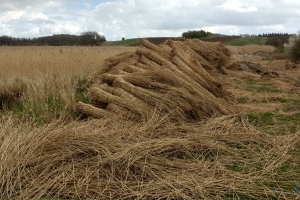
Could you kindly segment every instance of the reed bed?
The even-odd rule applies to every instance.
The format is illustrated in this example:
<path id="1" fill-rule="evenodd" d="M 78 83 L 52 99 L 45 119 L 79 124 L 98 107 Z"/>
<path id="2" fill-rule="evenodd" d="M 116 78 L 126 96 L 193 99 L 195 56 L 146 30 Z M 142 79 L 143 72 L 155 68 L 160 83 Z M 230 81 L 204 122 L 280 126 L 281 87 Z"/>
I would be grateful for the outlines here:
<path id="1" fill-rule="evenodd" d="M 73 107 L 76 102 L 81 101 L 88 103 L 90 98 L 88 89 L 91 84 L 89 77 L 90 73 L 100 70 L 103 64 L 105 59 L 123 52 L 135 51 L 136 47 L 55 47 L 4 47 L 0 46 L 0 114 L 8 112 L 12 112 L 24 119 L 31 119 L 38 124 L 47 123 L 54 119 L 60 118 L 69 119 L 73 119 L 79 117 L 73 111 Z"/>
<path id="2" fill-rule="evenodd" d="M 136 50 L 136 47 L 80 47 L 76 46 L 68 47 L 67 46 L 61 47 L 41 46 L 19 47 L 0 46 L 0 66 L 1 71 L 0 76 L 0 80 L 5 80 L 18 78 L 22 77 L 35 78 L 39 77 L 50 76 L 53 74 L 62 76 L 67 75 L 67 76 L 87 74 L 100 70 L 99 67 L 103 64 L 106 59 L 126 51 L 128 52 Z"/>

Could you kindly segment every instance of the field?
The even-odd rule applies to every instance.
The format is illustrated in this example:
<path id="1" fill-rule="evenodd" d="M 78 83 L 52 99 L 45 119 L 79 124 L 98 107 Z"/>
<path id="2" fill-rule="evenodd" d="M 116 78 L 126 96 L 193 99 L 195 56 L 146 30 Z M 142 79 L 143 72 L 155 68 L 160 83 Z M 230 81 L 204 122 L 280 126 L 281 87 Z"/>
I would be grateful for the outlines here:
<path id="1" fill-rule="evenodd" d="M 221 36 L 223 37 L 215 36 L 207 36 L 209 37 L 201 38 L 201 40 L 211 42 L 221 42 L 229 46 L 236 46 L 255 45 L 264 45 L 266 41 L 266 37 L 247 37 L 243 38 L 239 36 Z M 109 41 L 105 42 L 100 46 L 136 46 L 141 42 L 143 38 L 131 38 L 133 39 L 126 39 L 118 41 Z M 170 37 L 155 37 L 151 38 L 144 38 L 145 40 L 146 39 L 152 43 L 158 45 L 162 43 L 166 40 L 170 38 Z M 171 38 L 174 40 L 182 40 L 182 38 L 180 37 Z"/>
<path id="2" fill-rule="evenodd" d="M 262 37 L 248 37 L 244 38 L 239 38 L 231 40 L 224 42 L 225 45 L 237 46 L 241 46 L 253 44 L 264 45 L 266 42 L 266 38 Z"/>
<path id="3" fill-rule="evenodd" d="M 133 46 L 140 42 L 143 39 L 139 38 L 135 38 L 131 39 L 126 39 L 118 41 L 108 41 L 103 43 L 102 46 Z"/>
<path id="4" fill-rule="evenodd" d="M 137 46 L 142 40 L 142 38 L 133 38 L 131 39 L 126 39 L 118 41 L 109 41 L 105 42 L 100 46 Z M 157 45 L 162 43 L 166 40 L 170 38 L 171 37 L 155 37 L 151 38 L 143 38 L 146 39 L 152 43 Z M 180 40 L 181 38 L 179 37 L 177 38 L 171 38 L 175 40 Z"/>
<path id="5" fill-rule="evenodd" d="M 211 38 L 210 37 L 206 38 L 203 38 L 204 41 L 215 42 L 220 42 L 224 43 L 234 40 L 238 40 L 242 38 L 238 36 L 229 36 L 217 37 L 215 36 Z"/>
<path id="6" fill-rule="evenodd" d="M 129 121 L 117 116 L 111 116 L 101 119 L 96 119 L 75 113 L 73 108 L 77 101 L 90 102 L 89 88 L 93 83 L 92 73 L 101 70 L 105 59 L 123 52 L 134 52 L 138 47 L 0 47 L 0 153 L 1 157 L 0 170 L 0 199 L 202 199 L 297 199 L 300 179 L 299 160 L 300 142 L 300 66 L 288 60 L 276 60 L 273 47 L 253 45 L 227 48 L 233 53 L 223 72 L 214 77 L 234 96 L 233 112 L 227 115 L 213 117 L 197 122 L 172 121 L 167 116 L 161 117 L 159 110 L 152 113 L 147 120 Z"/>
<path id="7" fill-rule="evenodd" d="M 251 54 L 260 52 L 269 53 L 270 55 L 275 51 L 275 47 L 267 45 L 263 45 L 251 44 L 250 45 L 238 46 L 232 46 L 230 45 L 226 46 L 230 51 L 231 53 L 236 54 Z"/>
<path id="8" fill-rule="evenodd" d="M 247 37 L 243 38 L 239 36 L 221 36 L 223 37 L 215 36 L 210 36 L 202 38 L 201 39 L 201 40 L 211 42 L 221 42 L 229 46 L 235 46 L 256 45 L 264 45 L 266 42 L 267 38 L 265 37 Z M 141 42 L 142 38 L 133 38 L 131 39 L 126 39 L 118 41 L 108 41 L 103 43 L 102 46 L 136 46 Z M 170 38 L 171 37 L 155 37 L 151 38 L 143 38 L 146 39 L 152 43 L 158 45 L 162 43 L 166 40 Z M 180 37 L 171 38 L 174 40 L 182 40 L 182 38 Z"/>

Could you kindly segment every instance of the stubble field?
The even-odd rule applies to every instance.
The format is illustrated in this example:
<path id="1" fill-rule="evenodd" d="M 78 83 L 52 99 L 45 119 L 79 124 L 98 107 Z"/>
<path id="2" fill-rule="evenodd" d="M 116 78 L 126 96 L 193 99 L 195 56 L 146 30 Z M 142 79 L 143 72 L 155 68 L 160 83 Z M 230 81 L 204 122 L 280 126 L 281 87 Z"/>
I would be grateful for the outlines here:
<path id="1" fill-rule="evenodd" d="M 167 199 L 297 199 L 300 179 L 300 161 L 299 157 L 300 147 L 300 66 L 287 60 L 277 60 L 273 58 L 273 48 L 264 46 L 251 46 L 249 47 L 229 47 L 232 53 L 231 59 L 225 67 L 225 73 L 217 76 L 224 88 L 233 94 L 235 99 L 234 112 L 229 115 L 207 119 L 200 122 L 191 123 L 170 121 L 167 116 L 162 118 L 155 114 L 147 121 L 135 122 L 127 121 L 115 116 L 102 119 L 85 118 L 72 110 L 77 101 L 89 102 L 90 98 L 89 87 L 93 84 L 89 74 L 99 71 L 105 59 L 126 51 L 135 51 L 138 47 L 0 47 L 0 153 L 1 157 L 0 170 L 0 199 Z"/>

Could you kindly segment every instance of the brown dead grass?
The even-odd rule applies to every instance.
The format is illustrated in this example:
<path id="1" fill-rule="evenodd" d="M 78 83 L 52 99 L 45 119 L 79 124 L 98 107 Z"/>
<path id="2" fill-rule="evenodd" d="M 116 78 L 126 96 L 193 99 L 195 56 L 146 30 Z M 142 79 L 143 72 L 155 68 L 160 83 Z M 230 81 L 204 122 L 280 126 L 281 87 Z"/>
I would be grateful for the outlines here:
<path id="1" fill-rule="evenodd" d="M 260 115 L 265 115 L 263 114 L 272 115 L 269 120 L 272 121 L 273 126 L 267 128 L 271 132 L 277 132 L 278 127 L 282 128 L 285 124 L 287 129 L 293 129 L 293 131 L 299 129 L 300 125 L 297 121 L 300 110 L 298 105 L 300 101 L 299 97 L 300 93 L 299 87 L 300 85 L 300 71 L 298 65 L 285 60 L 276 60 L 268 61 L 262 60 L 256 56 L 248 55 L 242 57 L 238 56 L 232 57 L 232 62 L 234 65 L 230 64 L 228 71 L 230 78 L 228 79 L 224 79 L 223 83 L 228 90 L 235 95 L 240 110 L 244 113 L 254 113 Z M 266 72 L 276 73 L 279 77 L 265 77 L 262 75 Z M 254 66 L 261 71 L 249 69 Z M 287 131 L 282 134 L 287 134 L 291 131 Z M 291 128 L 289 123 L 293 123 Z"/>
<path id="2" fill-rule="evenodd" d="M 297 135 L 281 138 L 269 138 L 266 134 L 262 134 L 249 125 L 245 119 L 235 116 L 230 116 L 214 118 L 205 122 L 189 124 L 188 123 L 176 124 L 170 122 L 167 117 L 162 119 L 154 115 L 152 119 L 145 123 L 134 123 L 116 118 L 110 118 L 85 122 L 75 122 L 65 124 L 61 121 L 52 122 L 46 126 L 38 128 L 33 127 L 28 123 L 18 123 L 10 116 L 0 119 L 4 124 L 0 132 L 1 139 L 0 148 L 2 155 L 0 166 L 0 191 L 2 195 L 16 199 L 38 199 L 44 196 L 54 198 L 68 198 L 117 199 L 124 199 L 134 197 L 138 199 L 216 199 L 231 198 L 243 195 L 257 199 L 267 198 L 274 195 L 265 187 L 257 183 L 276 182 L 275 171 L 290 157 L 289 153 L 300 139 Z M 294 174 L 287 174 L 284 176 L 292 178 Z M 291 180 L 286 185 L 295 183 Z"/>

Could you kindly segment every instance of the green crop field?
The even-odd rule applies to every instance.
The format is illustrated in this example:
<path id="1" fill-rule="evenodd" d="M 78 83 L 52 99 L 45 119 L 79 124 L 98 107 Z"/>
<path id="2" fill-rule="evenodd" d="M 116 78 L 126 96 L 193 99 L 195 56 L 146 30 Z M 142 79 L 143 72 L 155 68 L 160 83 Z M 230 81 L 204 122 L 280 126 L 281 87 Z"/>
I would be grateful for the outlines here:
<path id="1" fill-rule="evenodd" d="M 224 43 L 226 45 L 237 46 L 241 46 L 253 44 L 264 45 L 266 41 L 266 38 L 262 37 L 248 37 L 244 38 L 240 38 L 229 41 Z"/>

